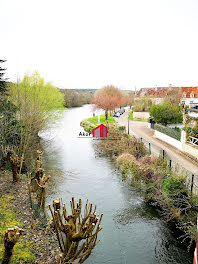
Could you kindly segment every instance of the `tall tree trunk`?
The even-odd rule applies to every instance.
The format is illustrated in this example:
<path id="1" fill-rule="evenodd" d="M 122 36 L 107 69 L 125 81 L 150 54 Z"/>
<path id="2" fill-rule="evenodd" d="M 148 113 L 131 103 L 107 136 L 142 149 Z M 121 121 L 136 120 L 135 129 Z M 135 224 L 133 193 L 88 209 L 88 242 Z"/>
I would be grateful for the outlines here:
<path id="1" fill-rule="evenodd" d="M 17 164 L 11 163 L 13 177 L 13 181 L 16 182 L 18 182 L 20 178 L 18 173 L 17 170 Z"/>
<path id="2" fill-rule="evenodd" d="M 109 119 L 108 118 L 108 112 L 109 111 L 105 110 L 105 120 Z"/>

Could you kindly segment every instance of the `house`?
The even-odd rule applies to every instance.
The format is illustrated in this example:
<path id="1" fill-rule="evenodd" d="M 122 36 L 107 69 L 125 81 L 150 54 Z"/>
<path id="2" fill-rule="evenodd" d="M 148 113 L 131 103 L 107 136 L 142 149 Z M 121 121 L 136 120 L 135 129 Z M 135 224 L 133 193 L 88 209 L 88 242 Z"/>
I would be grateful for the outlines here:
<path id="1" fill-rule="evenodd" d="M 181 87 L 182 96 L 181 103 L 185 105 L 187 105 L 190 107 L 188 108 L 193 108 L 197 106 L 198 104 L 198 87 Z"/>
<path id="2" fill-rule="evenodd" d="M 163 101 L 164 98 L 167 94 L 169 90 L 171 90 L 175 89 L 182 93 L 182 97 L 181 102 L 184 106 L 185 105 L 189 106 L 189 108 L 193 108 L 198 105 L 198 87 L 172 87 L 172 85 L 169 85 L 169 87 L 164 87 L 146 88 L 142 88 L 138 91 L 136 95 L 137 97 L 138 98 L 146 96 L 146 97 L 150 97 L 155 104 L 159 104 L 164 102 Z"/>
<path id="3" fill-rule="evenodd" d="M 181 103 L 185 106 L 189 106 L 188 110 L 187 108 L 186 110 L 188 114 L 187 116 L 191 119 L 187 122 L 190 127 L 192 127 L 196 122 L 197 124 L 198 118 L 198 87 L 182 87 L 182 96 Z M 186 122 L 185 120 L 184 122 Z"/>
<path id="4" fill-rule="evenodd" d="M 152 103 L 159 104 L 163 103 L 164 96 L 165 97 L 167 94 L 170 88 L 171 87 L 157 87 L 153 88 L 142 88 L 136 93 L 137 98 L 145 97 L 143 96 L 148 97 L 154 102 Z M 173 88 L 172 86 L 171 88 Z"/>

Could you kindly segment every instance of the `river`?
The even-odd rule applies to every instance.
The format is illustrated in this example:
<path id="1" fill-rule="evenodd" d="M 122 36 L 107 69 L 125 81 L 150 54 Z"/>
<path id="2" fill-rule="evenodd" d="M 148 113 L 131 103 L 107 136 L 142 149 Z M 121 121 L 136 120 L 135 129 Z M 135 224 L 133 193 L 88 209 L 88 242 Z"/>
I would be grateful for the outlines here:
<path id="1" fill-rule="evenodd" d="M 186 248 L 179 243 L 174 234 L 153 207 L 145 205 L 137 191 L 123 180 L 121 173 L 115 167 L 113 163 L 109 158 L 97 156 L 95 153 L 92 139 L 84 138 L 78 138 L 78 134 L 84 130 L 80 125 L 80 121 L 93 115 L 91 105 L 86 105 L 79 108 L 74 108 L 65 110 L 61 119 L 54 124 L 47 130 L 41 134 L 42 142 L 44 150 L 44 167 L 47 173 L 52 176 L 51 183 L 48 188 L 47 197 L 47 204 L 52 203 L 53 199 L 58 198 L 62 198 L 67 205 L 73 195 L 76 199 L 82 198 L 83 206 L 87 198 L 88 200 L 97 206 L 97 213 L 104 213 L 102 224 L 103 229 L 99 235 L 100 243 L 96 246 L 91 255 L 86 261 L 86 264 L 185 264 L 192 263 L 192 255 L 188 253 Z"/>

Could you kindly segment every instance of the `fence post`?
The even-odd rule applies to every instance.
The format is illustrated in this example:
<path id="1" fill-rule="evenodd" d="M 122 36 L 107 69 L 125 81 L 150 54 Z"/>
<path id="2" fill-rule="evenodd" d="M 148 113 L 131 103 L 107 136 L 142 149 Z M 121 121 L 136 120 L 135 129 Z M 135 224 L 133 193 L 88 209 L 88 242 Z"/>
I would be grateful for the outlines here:
<path id="1" fill-rule="evenodd" d="M 165 150 L 163 148 L 163 161 L 165 158 Z"/>
<path id="2" fill-rule="evenodd" d="M 149 152 L 151 155 L 151 143 L 149 143 Z"/>
<path id="3" fill-rule="evenodd" d="M 169 160 L 169 169 L 171 172 L 172 161 L 173 160 Z"/>
<path id="4" fill-rule="evenodd" d="M 186 142 L 186 133 L 183 129 L 181 132 L 181 140 L 180 138 L 181 144 L 181 150 L 183 150 L 184 145 Z"/>
<path id="5" fill-rule="evenodd" d="M 191 194 L 192 196 L 194 182 L 194 174 L 192 174 L 191 187 Z"/>

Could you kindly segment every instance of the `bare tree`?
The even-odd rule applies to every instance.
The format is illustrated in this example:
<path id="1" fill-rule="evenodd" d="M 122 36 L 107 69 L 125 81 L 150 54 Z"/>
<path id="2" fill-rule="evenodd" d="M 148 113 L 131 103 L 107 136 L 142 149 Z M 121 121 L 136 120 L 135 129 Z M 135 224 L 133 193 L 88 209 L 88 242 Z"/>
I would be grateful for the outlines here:
<path id="1" fill-rule="evenodd" d="M 109 110 L 113 110 L 116 108 L 121 106 L 123 102 L 123 95 L 121 91 L 117 88 L 113 87 L 115 86 L 109 85 L 111 86 L 106 86 L 96 92 L 94 96 L 91 101 L 91 103 L 95 104 L 97 107 L 105 110 L 105 115 L 107 121 L 108 116 L 108 112 Z"/>
<path id="2" fill-rule="evenodd" d="M 182 98 L 182 95 L 181 90 L 173 88 L 171 89 L 170 89 L 164 99 L 164 103 L 170 104 L 171 105 L 175 105 L 179 106 L 181 98 Z"/>

